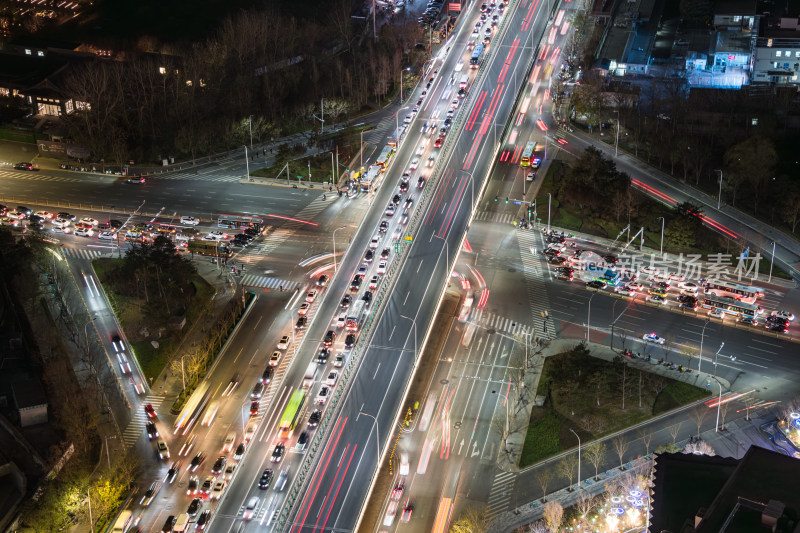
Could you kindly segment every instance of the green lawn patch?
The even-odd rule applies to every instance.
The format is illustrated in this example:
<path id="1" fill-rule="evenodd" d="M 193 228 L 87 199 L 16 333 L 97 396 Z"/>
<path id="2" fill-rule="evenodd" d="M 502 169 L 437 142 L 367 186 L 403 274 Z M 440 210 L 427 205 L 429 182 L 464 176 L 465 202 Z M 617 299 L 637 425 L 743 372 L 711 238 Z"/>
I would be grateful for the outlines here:
<path id="1" fill-rule="evenodd" d="M 621 356 L 613 361 L 592 357 L 584 345 L 579 345 L 571 351 L 548 357 L 545 361 L 537 394 L 546 397 L 545 407 L 534 408 L 526 434 L 520 461 L 521 467 L 536 463 L 574 445 L 574 437 L 568 428 L 573 428 L 587 441 L 630 427 L 668 410 L 691 403 L 708 395 L 708 390 L 630 367 Z"/>

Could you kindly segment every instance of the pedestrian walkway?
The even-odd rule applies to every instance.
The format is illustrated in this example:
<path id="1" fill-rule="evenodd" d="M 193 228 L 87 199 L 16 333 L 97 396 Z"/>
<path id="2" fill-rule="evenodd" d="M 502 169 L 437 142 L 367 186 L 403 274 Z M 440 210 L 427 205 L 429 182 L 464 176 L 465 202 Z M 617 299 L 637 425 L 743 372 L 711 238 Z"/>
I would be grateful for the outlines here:
<path id="1" fill-rule="evenodd" d="M 198 171 L 194 169 L 188 169 L 154 176 L 148 179 L 157 181 L 184 180 L 214 182 L 237 182 L 245 177 L 245 172 L 221 172 L 216 170 L 209 172 Z"/>
<path id="2" fill-rule="evenodd" d="M 493 222 L 503 224 L 512 224 L 516 219 L 515 215 L 511 213 L 497 213 L 489 211 L 481 211 L 476 214 L 475 219 L 476 221 Z"/>
<path id="3" fill-rule="evenodd" d="M 45 174 L 39 171 L 24 171 L 0 170 L 0 178 L 2 178 L 29 181 L 46 182 L 77 183 L 85 183 L 85 179 L 67 176 L 53 176 Z M 111 181 L 115 181 L 119 177 L 113 176 L 106 176 Z M 104 177 L 105 175 L 99 174 L 98 177 Z"/>
<path id="4" fill-rule="evenodd" d="M 512 497 L 516 475 L 514 472 L 497 471 L 494 478 L 487 503 L 487 509 L 489 517 L 492 518 L 510 509 L 512 502 Z"/>
<path id="5" fill-rule="evenodd" d="M 555 328 L 548 316 L 550 309 L 549 297 L 544 283 L 549 279 L 549 272 L 544 263 L 543 256 L 533 253 L 532 249 L 540 249 L 545 245 L 541 232 L 520 230 L 515 232 L 519 247 L 520 255 L 524 270 L 525 282 L 531 313 L 531 319 L 538 327 L 533 329 L 537 338 L 547 340 L 556 338 Z"/>
<path id="6" fill-rule="evenodd" d="M 237 254 L 236 260 L 242 261 L 246 263 L 252 263 L 261 259 L 267 258 L 280 246 L 295 235 L 295 231 L 283 228 L 279 228 L 271 232 L 265 236 L 260 237 L 253 243 Z"/>
<path id="7" fill-rule="evenodd" d="M 243 287 L 257 287 L 271 289 L 279 289 L 282 287 L 284 291 L 292 291 L 301 286 L 299 282 L 283 279 L 256 275 L 250 274 L 242 276 L 241 282 Z"/>
<path id="8" fill-rule="evenodd" d="M 509 318 L 502 316 L 498 314 L 483 310 L 474 310 L 469 322 L 477 324 L 488 330 L 492 330 L 496 332 L 506 333 L 510 335 L 532 335 L 534 328 L 531 324 L 524 324 Z"/>
<path id="9" fill-rule="evenodd" d="M 369 144 L 378 145 L 383 141 L 385 137 L 389 136 L 398 125 L 395 117 L 389 116 L 378 122 L 372 130 L 364 134 L 363 139 L 364 142 Z"/>
<path id="10" fill-rule="evenodd" d="M 122 436 L 123 443 L 127 447 L 133 447 L 139 439 L 146 435 L 145 430 L 145 424 L 147 421 L 147 416 L 143 409 L 139 409 L 134 412 L 128 425 L 124 430 Z M 159 407 L 163 402 L 166 396 L 161 396 L 151 394 L 146 396 L 143 400 L 143 405 L 151 404 L 157 412 Z"/>
<path id="11" fill-rule="evenodd" d="M 289 229 L 308 228 L 308 224 L 303 222 L 312 222 L 314 218 L 331 205 L 334 199 L 339 197 L 335 192 L 332 194 L 328 194 L 326 200 L 323 200 L 321 195 L 303 208 L 301 211 L 296 214 L 293 218 L 299 221 L 289 221 L 281 226 L 281 229 Z"/>
<path id="12" fill-rule="evenodd" d="M 88 260 L 92 260 L 104 255 L 106 255 L 116 250 L 115 248 L 101 249 L 77 248 L 62 247 L 61 250 L 62 254 L 69 257 Z"/>

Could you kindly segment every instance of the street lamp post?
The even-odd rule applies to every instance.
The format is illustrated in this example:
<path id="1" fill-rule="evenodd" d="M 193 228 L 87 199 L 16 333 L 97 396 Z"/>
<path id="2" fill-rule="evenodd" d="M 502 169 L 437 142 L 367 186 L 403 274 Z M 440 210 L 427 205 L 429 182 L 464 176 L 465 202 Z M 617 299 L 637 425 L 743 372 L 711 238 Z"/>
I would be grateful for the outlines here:
<path id="1" fill-rule="evenodd" d="M 774 260 L 776 243 L 774 240 L 772 243 L 772 251 L 770 265 L 770 270 L 768 282 L 771 282 Z"/>
<path id="2" fill-rule="evenodd" d="M 663 259 L 663 249 L 664 235 L 665 219 L 662 215 L 662 217 L 657 217 L 661 219 L 662 223 L 661 233 L 660 254 Z"/>
<path id="3" fill-rule="evenodd" d="M 183 390 L 185 393 L 186 387 L 185 382 L 185 378 L 184 361 L 183 361 L 186 356 L 190 355 L 192 354 L 184 354 L 186 355 L 182 356 L 180 362 L 181 362 L 182 378 L 182 382 Z"/>
<path id="4" fill-rule="evenodd" d="M 724 346 L 725 343 L 723 341 L 720 346 L 715 355 L 714 363 L 715 374 L 717 371 L 717 359 L 720 352 Z"/>
<path id="5" fill-rule="evenodd" d="M 337 266 L 336 261 L 336 250 L 335 245 L 336 247 L 335 238 L 335 233 L 341 229 L 343 229 L 347 227 L 351 227 L 352 226 L 345 225 L 335 229 L 332 233 L 333 253 L 334 265 L 333 269 L 335 274 Z"/>
<path id="6" fill-rule="evenodd" d="M 359 171 L 364 168 L 363 167 L 363 128 L 360 134 L 360 167 Z"/>
<path id="7" fill-rule="evenodd" d="M 249 163 L 248 150 L 246 145 L 244 145 L 245 154 L 246 170 L 246 176 L 249 180 L 250 179 L 249 168 Z"/>
<path id="8" fill-rule="evenodd" d="M 701 340 L 700 347 L 698 355 L 698 371 L 699 373 L 701 369 L 702 359 L 702 354 L 704 337 L 704 333 L 707 326 L 710 322 L 710 319 L 706 319 L 706 321 L 702 329 L 701 334 Z"/>
<path id="9" fill-rule="evenodd" d="M 547 192 L 548 198 L 548 218 L 547 231 L 549 234 L 550 230 L 551 210 L 551 193 Z"/>
<path id="10" fill-rule="evenodd" d="M 618 155 L 618 144 L 620 127 L 619 122 L 619 111 L 618 109 L 616 110 L 617 116 L 617 127 L 615 145 L 615 157 L 619 156 Z"/>
<path id="11" fill-rule="evenodd" d="M 721 193 L 723 178 L 723 171 L 718 169 L 714 172 L 719 172 L 720 176 L 719 183 L 718 204 L 717 208 L 719 211 L 721 204 Z"/>
<path id="12" fill-rule="evenodd" d="M 717 402 L 717 413 L 715 425 L 715 433 L 719 431 L 719 425 L 720 411 L 721 403 L 722 389 L 722 385 L 718 378 L 714 376 L 715 381 L 718 383 L 719 389 L 719 394 Z"/>
<path id="13" fill-rule="evenodd" d="M 590 297 L 588 302 L 587 319 L 587 342 L 590 342 L 590 320 L 591 302 L 593 298 L 597 293 L 596 290 Z"/>
<path id="14" fill-rule="evenodd" d="M 404 72 L 412 70 L 409 68 L 411 67 L 406 67 L 405 69 L 401 69 L 400 80 L 400 105 L 404 104 L 403 103 L 403 84 Z"/>
<path id="15" fill-rule="evenodd" d="M 575 435 L 578 440 L 578 476 L 577 480 L 578 490 L 580 490 L 581 474 L 580 475 L 581 463 L 581 442 L 580 438 L 576 432 L 571 428 L 570 427 L 570 431 Z"/>
<path id="16" fill-rule="evenodd" d="M 376 435 L 376 459 L 380 459 L 380 448 L 379 429 L 377 420 L 375 416 L 365 412 L 359 411 L 358 415 L 363 415 L 372 418 L 374 424 Z"/>
<path id="17" fill-rule="evenodd" d="M 251 151 L 253 146 L 252 126 L 252 116 L 251 114 L 248 118 L 249 122 L 250 146 Z"/>

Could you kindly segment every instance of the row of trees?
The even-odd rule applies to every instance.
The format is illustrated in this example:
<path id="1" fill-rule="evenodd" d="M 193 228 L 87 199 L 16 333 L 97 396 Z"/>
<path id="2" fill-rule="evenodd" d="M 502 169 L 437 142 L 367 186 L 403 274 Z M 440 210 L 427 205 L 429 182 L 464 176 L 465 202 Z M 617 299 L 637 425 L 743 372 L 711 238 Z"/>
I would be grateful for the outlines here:
<path id="1" fill-rule="evenodd" d="M 74 70 L 63 83 L 65 93 L 92 106 L 64 118 L 71 137 L 91 150 L 93 157 L 123 162 L 131 157 L 150 159 L 175 153 L 195 156 L 214 150 L 232 148 L 249 142 L 251 120 L 254 141 L 268 140 L 287 131 L 311 128 L 324 109 L 326 125 L 371 103 L 378 103 L 395 87 L 405 62 L 415 63 L 414 46 L 420 39 L 421 29 L 409 17 L 396 17 L 389 26 L 383 27 L 378 39 L 364 38 L 363 26 L 354 26 L 351 16 L 353 1 L 343 0 L 331 5 L 324 24 L 311 19 L 297 19 L 270 8 L 239 11 L 223 20 L 214 34 L 204 41 L 178 45 L 150 44 L 149 54 L 131 52 L 125 62 L 91 61 Z"/>

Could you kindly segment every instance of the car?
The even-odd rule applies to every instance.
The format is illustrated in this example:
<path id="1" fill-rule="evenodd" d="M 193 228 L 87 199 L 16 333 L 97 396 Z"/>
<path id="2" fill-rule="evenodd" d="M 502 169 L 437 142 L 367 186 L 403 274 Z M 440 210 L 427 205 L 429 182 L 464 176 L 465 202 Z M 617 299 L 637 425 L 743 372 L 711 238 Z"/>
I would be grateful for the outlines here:
<path id="1" fill-rule="evenodd" d="M 170 484 L 175 480 L 182 464 L 182 461 L 178 460 L 178 461 L 173 462 L 167 472 L 165 479 Z"/>
<path id="2" fill-rule="evenodd" d="M 658 275 L 660 271 L 659 268 L 651 266 L 644 266 L 639 269 L 639 272 L 650 276 Z"/>
<path id="3" fill-rule="evenodd" d="M 629 283 L 628 286 L 629 287 L 637 292 L 641 292 L 644 291 L 644 287 L 641 283 L 633 282 L 634 283 Z"/>
<path id="4" fill-rule="evenodd" d="M 192 460 L 189 469 L 193 472 L 197 470 L 204 462 L 206 458 L 205 452 L 200 451 L 202 452 L 198 452 Z"/>
<path id="5" fill-rule="evenodd" d="M 548 258 L 552 257 L 556 257 L 560 256 L 562 252 L 559 250 L 555 248 L 545 248 L 542 253 L 548 257 Z"/>
<path id="6" fill-rule="evenodd" d="M 146 431 L 149 439 L 151 440 L 154 438 L 160 437 L 156 427 L 155 423 L 149 421 L 147 422 L 146 423 Z"/>
<path id="7" fill-rule="evenodd" d="M 300 450 L 301 450 L 305 449 L 306 445 L 307 445 L 309 437 L 309 435 L 308 431 L 302 431 L 298 437 L 296 448 Z"/>
<path id="8" fill-rule="evenodd" d="M 268 365 L 262 373 L 260 380 L 262 383 L 266 384 L 271 382 L 272 377 L 274 373 L 274 368 Z"/>
<path id="9" fill-rule="evenodd" d="M 377 273 L 380 275 L 385 274 L 387 267 L 387 260 L 383 259 L 378 263 Z"/>
<path id="10" fill-rule="evenodd" d="M 324 337 L 323 342 L 326 347 L 328 347 L 332 345 L 335 341 L 336 337 L 336 332 L 332 330 L 329 330 Z"/>
<path id="11" fill-rule="evenodd" d="M 194 217 L 188 216 L 182 216 L 180 219 L 180 224 L 185 225 L 187 225 L 196 226 L 200 224 L 200 219 Z"/>
<path id="12" fill-rule="evenodd" d="M 87 224 L 89 224 L 92 226 L 97 226 L 99 223 L 99 221 L 93 218 L 89 217 L 83 217 L 85 218 L 81 218 L 80 222 Z"/>
<path id="13" fill-rule="evenodd" d="M 410 499 L 407 499 L 402 512 L 401 518 L 403 522 L 407 523 L 409 522 L 413 512 L 413 504 Z"/>
<path id="14" fill-rule="evenodd" d="M 322 347 L 324 348 L 321 348 L 317 355 L 317 363 L 322 365 L 326 364 L 328 359 L 330 355 L 330 349 L 326 348 Z"/>
<path id="15" fill-rule="evenodd" d="M 110 219 L 108 222 L 110 228 L 117 229 L 121 228 L 123 224 L 121 221 L 114 219 Z M 61 214 L 57 215 L 60 216 L 60 215 Z"/>
<path id="16" fill-rule="evenodd" d="M 698 309 L 698 302 L 696 298 L 692 296 L 682 295 L 677 298 L 680 303 L 680 307 L 685 309 L 696 310 Z"/>
<path id="17" fill-rule="evenodd" d="M 258 488 L 264 490 L 268 489 L 273 478 L 273 470 L 268 468 L 263 471 L 258 484 Z"/>
<path id="18" fill-rule="evenodd" d="M 55 228 L 64 228 L 70 225 L 71 221 L 69 219 L 59 218 L 55 218 L 57 219 L 53 220 L 52 225 Z"/>
<path id="19" fill-rule="evenodd" d="M 652 283 L 650 287 L 658 291 L 665 292 L 669 290 L 669 284 L 665 282 L 661 281 L 657 281 L 657 282 Z"/>
<path id="20" fill-rule="evenodd" d="M 390 254 L 390 248 L 384 248 L 381 253 L 381 256 L 380 254 L 381 259 L 388 259 Z"/>
<path id="21" fill-rule="evenodd" d="M 317 426 L 320 422 L 322 413 L 318 410 L 314 410 L 309 417 L 308 422 L 307 421 L 308 426 L 312 428 Z"/>
<path id="22" fill-rule="evenodd" d="M 202 506 L 202 498 L 194 498 L 190 503 L 187 509 L 186 513 L 189 517 L 193 518 L 197 515 L 200 510 Z"/>
<path id="23" fill-rule="evenodd" d="M 401 197 L 399 194 L 396 194 L 392 199 L 392 203 L 396 206 L 400 203 Z"/>
<path id="24" fill-rule="evenodd" d="M 273 462 L 280 462 L 283 456 L 285 450 L 285 446 L 282 442 L 275 445 L 275 446 L 270 459 L 272 463 Z"/>
<path id="25" fill-rule="evenodd" d="M 778 324 L 776 325 L 786 326 L 788 329 L 789 322 L 787 319 L 775 316 L 768 316 L 766 320 L 766 325 L 773 325 Z"/>
<path id="26" fill-rule="evenodd" d="M 397 502 L 393 501 L 390 501 L 383 521 L 383 526 L 389 527 L 393 524 L 396 514 L 397 506 Z"/>
<path id="27" fill-rule="evenodd" d="M 157 493 L 161 486 L 160 482 L 157 481 L 152 483 L 143 495 L 140 501 L 140 505 L 149 506 L 152 501 L 155 497 Z"/>
<path id="28" fill-rule="evenodd" d="M 289 469 L 287 468 L 282 470 L 279 475 L 275 483 L 274 489 L 279 492 L 285 488 L 288 478 L 289 473 Z"/>
<path id="29" fill-rule="evenodd" d="M 197 520 L 195 524 L 195 531 L 203 531 L 206 527 L 210 520 L 212 510 L 204 510 L 200 515 Z"/>
<path id="30" fill-rule="evenodd" d="M 188 481 L 187 488 L 187 495 L 192 496 L 198 493 L 199 487 L 199 478 L 196 476 L 190 476 Z"/>
<path id="31" fill-rule="evenodd" d="M 711 318 L 716 318 L 723 319 L 724 321 L 725 312 L 720 309 L 713 309 L 708 312 L 708 316 Z"/>
<path id="32" fill-rule="evenodd" d="M 364 260 L 368 263 L 371 263 L 374 257 L 374 251 L 370 248 L 365 254 Z"/>
<path id="33" fill-rule="evenodd" d="M 39 217 L 44 220 L 51 220 L 53 219 L 55 215 L 54 214 L 47 211 L 37 211 L 33 213 L 34 215 Z"/>
<path id="34" fill-rule="evenodd" d="M 21 162 L 14 165 L 13 168 L 16 170 L 33 171 L 35 167 L 32 163 L 28 162 Z"/>
<path id="35" fill-rule="evenodd" d="M 362 281 L 362 277 L 358 275 L 356 275 L 352 281 L 351 284 L 350 289 L 351 293 L 357 293 L 360 288 Z"/>
<path id="36" fill-rule="evenodd" d="M 403 193 L 407 192 L 409 187 L 407 182 L 401 182 L 399 186 L 399 189 L 401 193 Z"/>
<path id="37" fill-rule="evenodd" d="M 243 516 L 244 520 L 251 520 L 254 516 L 259 504 L 260 499 L 256 496 L 252 496 L 248 502 L 244 510 Z"/>
<path id="38" fill-rule="evenodd" d="M 333 366 L 339 368 L 343 366 L 344 365 L 345 357 L 343 354 L 339 354 L 335 357 L 334 361 Z"/>
<path id="39" fill-rule="evenodd" d="M 336 321 L 335 322 L 337 328 L 341 328 L 345 326 L 347 315 L 347 313 L 340 313 L 337 317 Z"/>
<path id="40" fill-rule="evenodd" d="M 792 313 L 788 311 L 782 310 L 775 310 L 777 311 L 772 311 L 770 316 L 776 317 L 783 318 L 789 321 L 794 321 L 796 316 Z"/>
<path id="41" fill-rule="evenodd" d="M 324 287 L 328 285 L 329 278 L 328 276 L 323 274 L 316 280 L 316 285 L 320 287 Z"/>
<path id="42" fill-rule="evenodd" d="M 349 334 L 348 334 L 345 340 L 345 348 L 351 348 L 355 345 L 356 339 L 356 338 L 355 334 L 351 333 Z"/>
<path id="43" fill-rule="evenodd" d="M 82 237 L 89 237 L 93 235 L 93 230 L 85 228 L 79 228 L 77 229 L 76 229 L 74 234 L 77 236 Z"/>
<path id="44" fill-rule="evenodd" d="M 627 296 L 635 296 L 636 292 L 636 291 L 630 288 L 629 286 L 625 285 L 626 286 L 621 286 L 615 287 L 614 291 L 618 293 L 619 294 Z"/>
<path id="45" fill-rule="evenodd" d="M 345 295 L 342 299 L 340 303 L 340 307 L 344 309 L 348 308 L 352 300 L 351 296 L 349 295 Z"/>
<path id="46" fill-rule="evenodd" d="M 236 436 L 236 432 L 231 432 L 226 435 L 224 442 L 223 440 L 222 453 L 228 453 L 232 450 L 235 443 Z"/>
<path id="47" fill-rule="evenodd" d="M 208 476 L 201 485 L 200 490 L 200 495 L 207 497 L 210 495 L 216 481 L 216 476 Z"/>
<path id="48" fill-rule="evenodd" d="M 362 297 L 362 299 L 365 303 L 367 308 L 371 302 L 373 295 L 372 291 L 367 290 Z"/>
<path id="49" fill-rule="evenodd" d="M 269 365 L 274 367 L 278 365 L 280 361 L 282 354 L 280 351 L 274 351 L 271 356 L 268 362 Z M 307 320 L 306 317 L 300 317 L 296 326 L 299 330 L 306 326 L 305 325 Z M 258 398 L 260 398 L 260 394 L 259 392 Z M 255 398 L 255 397 L 251 395 L 251 398 Z"/>
<path id="50" fill-rule="evenodd" d="M 287 335 L 283 335 L 280 339 L 277 345 L 278 350 L 283 350 L 287 349 L 291 341 L 291 338 Z"/>
<path id="51" fill-rule="evenodd" d="M 329 396 L 330 392 L 330 388 L 327 386 L 322 386 L 319 391 L 316 398 L 316 402 L 321 404 L 325 402 Z"/>
<path id="52" fill-rule="evenodd" d="M 410 467 L 409 458 L 407 453 L 404 452 L 400 454 L 400 466 L 398 472 L 400 476 L 409 476 Z"/>
<path id="53" fill-rule="evenodd" d="M 224 469 L 227 462 L 226 456 L 219 456 L 217 460 L 214 463 L 211 469 L 211 473 L 215 475 L 219 475 Z"/>
<path id="54" fill-rule="evenodd" d="M 417 187 L 419 188 L 423 188 L 425 184 L 425 180 L 423 177 L 419 177 L 417 183 Z"/>
<path id="55" fill-rule="evenodd" d="M 143 176 L 134 176 L 127 179 L 126 182 L 130 184 L 142 184 L 146 183 L 146 178 Z"/>
<path id="56" fill-rule="evenodd" d="M 558 256 L 550 256 L 552 257 L 548 257 L 548 262 L 552 264 L 561 265 L 567 262 L 567 258 L 566 257 Z"/>
<path id="57" fill-rule="evenodd" d="M 242 459 L 243 455 L 246 450 L 246 444 L 245 442 L 241 442 L 237 447 L 234 453 L 233 458 L 234 460 L 238 461 Z"/>
<path id="58" fill-rule="evenodd" d="M 103 240 L 112 240 L 116 238 L 116 233 L 109 231 L 103 231 L 98 234 L 98 239 Z M 63 229 L 65 228 L 60 228 Z"/>
<path id="59" fill-rule="evenodd" d="M 646 297 L 646 301 L 662 305 L 666 305 L 667 303 L 667 299 L 663 296 L 655 294 L 650 294 Z"/>
<path id="60" fill-rule="evenodd" d="M 162 528 L 162 533 L 171 533 L 177 521 L 176 517 L 173 515 L 169 515 L 166 520 Z"/>
<path id="61" fill-rule="evenodd" d="M 426 146 L 425 144 L 421 144 L 420 146 L 419 144 L 416 154 L 418 156 L 422 156 L 426 148 Z M 427 122 L 426 125 L 427 127 Z"/>
<path id="62" fill-rule="evenodd" d="M 211 492 L 211 500 L 219 500 L 227 484 L 225 480 L 220 480 L 215 483 L 213 488 Z"/>
<path id="63" fill-rule="evenodd" d="M 370 280 L 369 285 L 368 284 L 369 289 L 376 289 L 378 285 L 380 279 L 378 275 L 373 275 Z"/>
<path id="64" fill-rule="evenodd" d="M 434 142 L 434 146 L 438 148 L 439 147 L 441 147 L 443 143 L 443 139 L 440 137 L 441 138 L 437 138 Z"/>
<path id="65" fill-rule="evenodd" d="M 666 343 L 665 339 L 659 336 L 655 333 L 649 333 L 642 336 L 642 340 L 648 343 L 652 343 L 662 345 Z"/>
<path id="66" fill-rule="evenodd" d="M 259 411 L 260 406 L 260 402 L 258 401 L 252 401 L 250 407 L 250 417 L 257 416 Z"/>
<path id="67" fill-rule="evenodd" d="M 388 221 L 386 220 L 382 220 L 379 226 L 379 232 L 381 233 L 385 233 L 388 229 Z"/>
<path id="68" fill-rule="evenodd" d="M 757 326 L 758 322 L 756 318 L 745 315 L 737 317 L 737 322 L 742 323 L 740 324 L 746 325 Z"/>
<path id="69" fill-rule="evenodd" d="M 167 445 L 164 440 L 158 438 L 157 443 L 157 449 L 159 457 L 162 460 L 167 459 L 171 456 Z"/>
<path id="70" fill-rule="evenodd" d="M 419 159 L 420 158 L 417 157 L 413 158 L 409 166 L 409 169 L 412 171 L 416 170 L 418 168 L 419 164 Z"/>
<path id="71" fill-rule="evenodd" d="M 427 160 L 426 165 L 429 168 L 433 167 L 435 162 L 435 157 L 434 155 L 430 155 Z"/>
<path id="72" fill-rule="evenodd" d="M 679 289 L 690 290 L 696 292 L 700 289 L 700 285 L 697 284 L 693 282 L 684 281 L 680 281 L 678 284 Z"/>
<path id="73" fill-rule="evenodd" d="M 604 281 L 598 280 L 593 280 L 586 283 L 586 287 L 598 290 L 605 289 L 607 285 Z"/>
<path id="74" fill-rule="evenodd" d="M 671 281 L 684 282 L 686 278 L 685 275 L 677 273 L 669 273 L 668 277 Z"/>
<path id="75" fill-rule="evenodd" d="M 157 418 L 156 412 L 151 404 L 147 404 L 144 406 L 144 410 L 148 418 L 152 419 Z"/>
<path id="76" fill-rule="evenodd" d="M 399 500 L 401 498 L 405 488 L 405 478 L 401 477 L 396 483 L 392 491 L 391 499 L 395 500 Z"/>
<path id="77" fill-rule="evenodd" d="M 693 297 L 697 295 L 697 289 L 687 288 L 681 288 L 678 292 L 682 295 L 692 296 Z"/>
<path id="78" fill-rule="evenodd" d="M 385 212 L 386 217 L 387 216 L 393 216 L 395 212 L 395 205 L 391 203 L 387 205 Z"/>
<path id="79" fill-rule="evenodd" d="M 770 331 L 772 331 L 784 333 L 788 332 L 788 325 L 776 322 L 768 322 L 765 324 L 765 328 Z"/>
<path id="80" fill-rule="evenodd" d="M 213 231 L 204 236 L 202 240 L 213 241 L 218 241 L 223 240 L 229 238 L 229 235 L 223 232 L 219 231 Z"/>
<path id="81" fill-rule="evenodd" d="M 317 296 L 317 292 L 316 290 L 312 290 L 307 293 L 305 298 L 305 302 L 309 303 L 313 303 L 315 300 Z"/>

